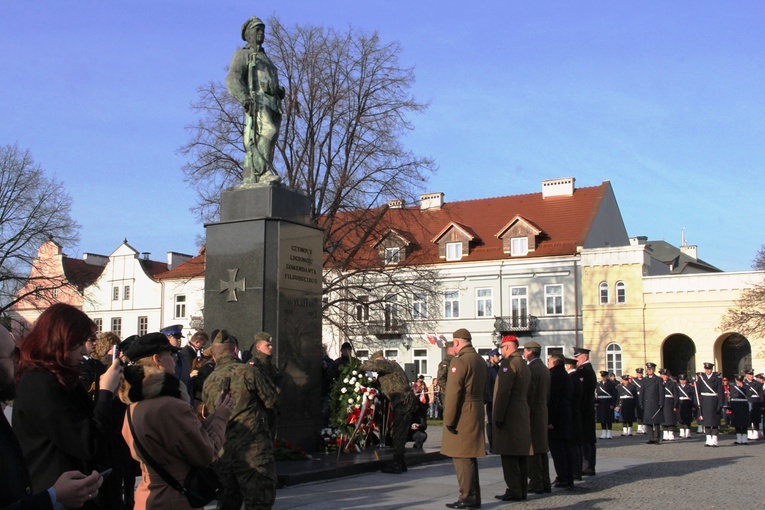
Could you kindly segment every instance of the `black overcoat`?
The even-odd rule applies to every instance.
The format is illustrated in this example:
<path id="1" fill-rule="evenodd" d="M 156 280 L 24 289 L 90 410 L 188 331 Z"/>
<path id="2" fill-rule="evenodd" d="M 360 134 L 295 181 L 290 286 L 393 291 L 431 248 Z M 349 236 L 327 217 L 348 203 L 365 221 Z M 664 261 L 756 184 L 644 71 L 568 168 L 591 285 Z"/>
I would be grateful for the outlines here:
<path id="1" fill-rule="evenodd" d="M 662 411 L 664 404 L 665 393 L 662 379 L 655 374 L 644 377 L 642 381 L 643 383 L 640 395 L 640 404 L 643 409 L 643 423 L 647 425 L 657 425 L 662 423 L 663 419 Z"/>
<path id="2" fill-rule="evenodd" d="M 588 361 L 576 368 L 582 383 L 582 395 L 580 407 L 581 411 L 582 434 L 583 444 L 594 444 L 596 441 L 596 425 L 594 408 L 595 396 L 595 391 L 597 383 L 597 378 L 591 363 Z"/>

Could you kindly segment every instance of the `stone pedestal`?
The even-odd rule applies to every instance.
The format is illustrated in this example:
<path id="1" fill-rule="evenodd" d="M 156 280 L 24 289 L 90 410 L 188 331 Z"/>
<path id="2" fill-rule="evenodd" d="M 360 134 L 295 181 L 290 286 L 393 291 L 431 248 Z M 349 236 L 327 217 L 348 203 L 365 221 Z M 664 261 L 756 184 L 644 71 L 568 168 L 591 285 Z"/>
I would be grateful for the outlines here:
<path id="1" fill-rule="evenodd" d="M 283 187 L 264 186 L 229 190 L 221 195 L 221 221 L 207 225 L 204 318 L 205 330 L 226 329 L 239 340 L 241 350 L 252 348 L 255 333 L 266 331 L 273 335 L 273 361 L 283 374 L 281 401 L 277 437 L 312 451 L 318 448 L 321 413 L 321 363 L 322 231 L 308 223 L 310 204 L 307 196 Z"/>

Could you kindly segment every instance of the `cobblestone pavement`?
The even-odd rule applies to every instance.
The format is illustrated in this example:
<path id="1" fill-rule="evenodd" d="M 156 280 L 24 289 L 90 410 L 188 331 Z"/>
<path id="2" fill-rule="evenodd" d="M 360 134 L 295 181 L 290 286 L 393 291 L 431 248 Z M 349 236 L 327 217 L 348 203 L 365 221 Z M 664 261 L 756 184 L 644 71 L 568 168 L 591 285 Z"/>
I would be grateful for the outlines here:
<path id="1" fill-rule="evenodd" d="M 691 438 L 649 446 L 644 435 L 598 441 L 596 476 L 584 478 L 573 491 L 554 489 L 551 494 L 530 495 L 527 501 L 508 504 L 495 500 L 493 495 L 505 492 L 499 456 L 492 455 L 479 460 L 483 508 L 566 509 L 635 509 L 639 508 L 704 510 L 711 509 L 765 509 L 765 484 L 762 477 L 765 464 L 765 440 L 745 446 L 734 445 L 735 435 L 721 435 L 718 448 L 704 447 L 704 436 L 695 435 Z M 410 468 L 406 475 L 390 475 L 374 473 L 284 488 L 278 491 L 275 509 L 349 509 L 354 508 L 377 509 L 441 509 L 457 499 L 456 479 L 451 461 L 442 461 Z M 434 448 L 441 441 L 435 426 L 431 427 Z"/>

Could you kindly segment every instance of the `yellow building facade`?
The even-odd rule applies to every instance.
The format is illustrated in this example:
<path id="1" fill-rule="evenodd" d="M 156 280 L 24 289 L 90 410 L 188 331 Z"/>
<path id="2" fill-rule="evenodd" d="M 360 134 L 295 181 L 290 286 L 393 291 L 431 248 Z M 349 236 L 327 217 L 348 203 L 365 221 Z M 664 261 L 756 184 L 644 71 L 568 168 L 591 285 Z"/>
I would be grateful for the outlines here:
<path id="1" fill-rule="evenodd" d="M 734 331 L 720 330 L 722 318 L 744 290 L 765 279 L 765 272 L 703 272 L 688 274 L 670 274 L 666 265 L 652 258 L 650 247 L 634 241 L 631 246 L 582 250 L 582 293 L 583 345 L 591 350 L 591 359 L 596 369 L 632 374 L 647 362 L 653 362 L 676 376 L 680 373 L 692 374 L 701 371 L 703 362 L 713 362 L 716 370 L 727 377 L 752 367 L 756 372 L 765 372 L 765 355 L 762 338 L 747 338 Z"/>

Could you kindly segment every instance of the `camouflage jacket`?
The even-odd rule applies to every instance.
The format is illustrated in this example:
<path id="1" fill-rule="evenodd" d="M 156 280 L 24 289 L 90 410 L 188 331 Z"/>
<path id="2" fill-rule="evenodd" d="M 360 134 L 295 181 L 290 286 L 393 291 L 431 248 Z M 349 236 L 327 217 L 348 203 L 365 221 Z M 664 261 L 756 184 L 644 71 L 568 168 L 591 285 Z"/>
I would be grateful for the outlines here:
<path id="1" fill-rule="evenodd" d="M 209 413 L 214 411 L 214 405 L 222 390 L 224 380 L 227 376 L 231 378 L 230 391 L 236 402 L 229 423 L 227 434 L 229 440 L 232 431 L 248 434 L 258 433 L 260 429 L 269 427 L 270 417 L 278 402 L 280 390 L 265 371 L 257 370 L 252 366 L 242 363 L 231 354 L 218 359 L 215 368 L 204 383 L 203 394 L 203 400 Z"/>
<path id="2" fill-rule="evenodd" d="M 377 373 L 381 391 L 389 400 L 393 401 L 405 397 L 409 394 L 413 394 L 407 377 L 403 369 L 396 362 L 388 360 L 370 360 L 365 362 L 361 365 L 360 369 L 364 371 L 373 371 Z"/>

